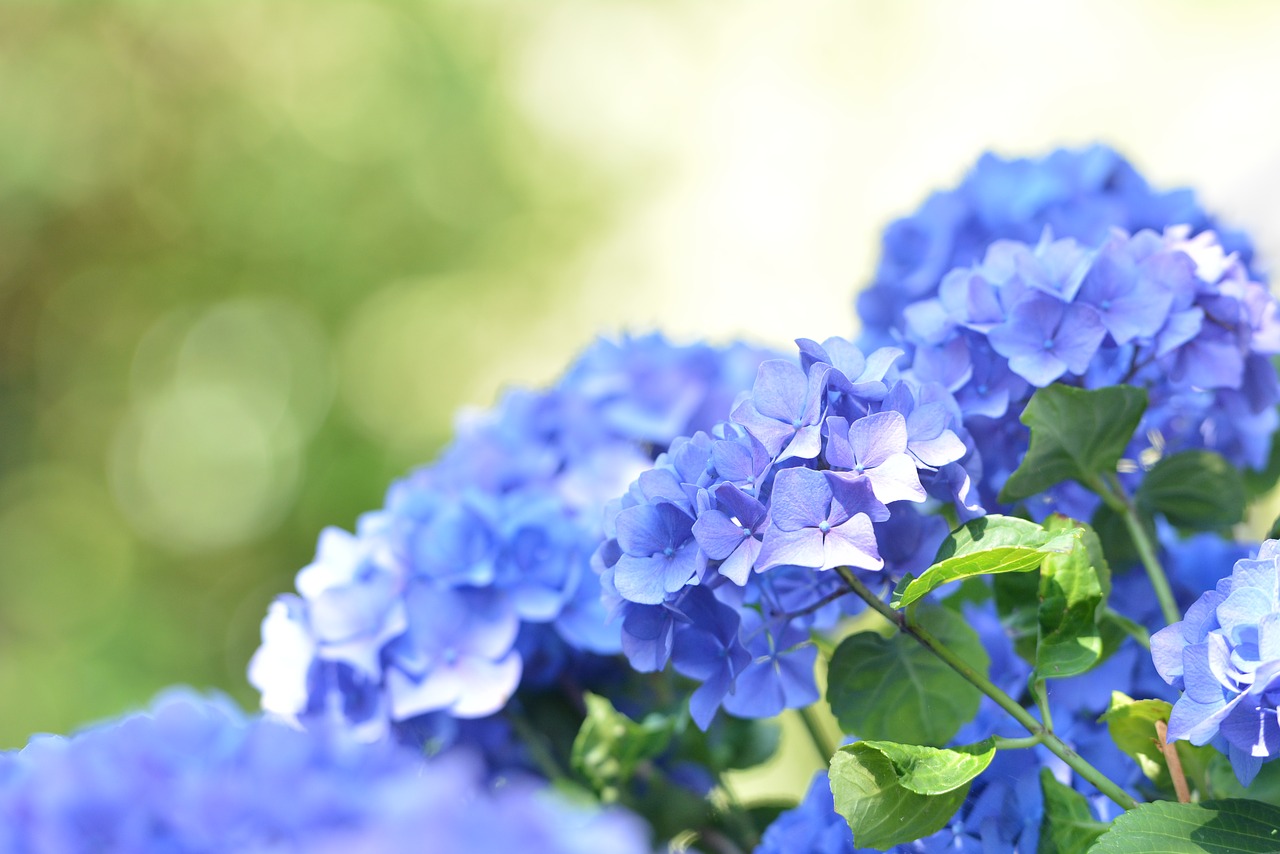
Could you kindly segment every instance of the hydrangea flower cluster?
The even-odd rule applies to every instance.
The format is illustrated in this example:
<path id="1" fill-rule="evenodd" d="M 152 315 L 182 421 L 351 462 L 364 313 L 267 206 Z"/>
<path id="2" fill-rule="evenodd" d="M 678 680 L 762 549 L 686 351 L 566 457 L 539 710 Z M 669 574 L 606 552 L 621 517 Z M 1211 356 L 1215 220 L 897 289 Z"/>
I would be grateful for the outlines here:
<path id="1" fill-rule="evenodd" d="M 1183 693 L 1175 704 L 1169 722 L 1169 739 L 1186 739 L 1197 745 L 1212 743 L 1228 756 L 1240 782 L 1248 786 L 1262 765 L 1280 752 L 1280 541 L 1270 539 L 1262 544 L 1256 558 L 1237 561 L 1230 576 L 1220 580 L 1215 588 L 1204 593 L 1187 611 L 1183 620 L 1165 628 L 1152 637 L 1152 657 L 1162 679 Z"/>
<path id="2" fill-rule="evenodd" d="M 1200 207 L 1191 190 L 1157 191 L 1126 160 L 1107 146 L 1096 145 L 1080 150 L 1058 150 L 1043 159 L 1006 159 L 986 153 L 956 188 L 932 194 L 914 214 L 891 223 L 882 237 L 882 256 L 873 282 L 858 295 L 857 306 L 863 329 L 862 345 L 870 347 L 901 343 L 902 313 L 910 303 L 935 296 L 944 273 L 979 262 L 990 245 L 1000 240 L 1035 242 L 1047 226 L 1054 234 L 1093 246 L 1102 243 L 1114 227 L 1134 231 L 1184 224 L 1195 234 L 1207 229 L 1219 232 L 1224 246 L 1248 264 L 1253 249 L 1244 235 L 1226 231 Z"/>
<path id="3" fill-rule="evenodd" d="M 913 505 L 933 498 L 956 502 L 963 514 L 981 512 L 969 499 L 970 466 L 977 467 L 952 398 L 940 384 L 916 384 L 898 379 L 892 365 L 902 351 L 887 347 L 865 356 L 845 339 L 833 338 L 821 344 L 801 338 L 799 363 L 773 359 L 762 364 L 751 392 L 735 405 L 729 421 L 676 442 L 608 511 L 608 539 L 597 554 L 605 592 L 622 620 L 622 647 L 636 669 L 659 670 L 670 660 L 678 672 L 702 683 L 691 696 L 691 716 L 705 729 L 718 707 L 743 717 L 766 717 L 817 699 L 813 673 L 816 650 L 808 641 L 811 630 L 829 627 L 841 614 L 843 582 L 830 568 L 848 567 L 896 577 L 930 559 L 948 529 L 941 517 L 921 515 Z"/>
<path id="4" fill-rule="evenodd" d="M 460 753 L 423 761 L 410 750 L 387 743 L 365 745 L 340 732 L 302 732 L 270 720 L 246 719 L 227 702 L 173 692 L 157 701 L 151 713 L 134 715 L 69 737 L 38 736 L 20 753 L 0 754 L 0 850 L 75 854 L 166 854 L 211 851 L 407 854 L 424 851 L 424 839 L 437 851 L 525 851 L 543 854 L 640 854 L 649 850 L 645 825 L 623 810 L 585 811 L 553 798 L 546 788 L 518 779 L 492 790 L 483 783 L 479 763 Z"/>
<path id="5" fill-rule="evenodd" d="M 1184 226 L 1164 232 L 1115 233 L 1094 250 L 1069 239 L 1053 240 L 1046 236 L 1034 245 L 1002 240 L 990 245 L 981 263 L 949 272 L 942 280 L 937 296 L 912 303 L 905 308 L 903 334 L 914 349 L 912 371 L 919 381 L 941 384 L 953 394 L 983 458 L 982 496 L 990 506 L 996 490 L 1015 469 L 1027 447 L 1027 432 L 1017 418 L 1034 389 L 1059 381 L 1090 388 L 1126 383 L 1147 387 L 1152 400 L 1130 452 L 1133 459 L 1151 461 L 1162 453 L 1203 446 L 1223 454 L 1233 465 L 1263 467 L 1277 422 L 1280 382 L 1268 357 L 1280 351 L 1280 324 L 1276 300 L 1209 231 L 1192 238 Z M 1093 505 L 1076 500 L 1064 509 L 1084 519 Z"/>
<path id="6" fill-rule="evenodd" d="M 488 717 L 503 708 L 518 687 L 552 685 L 570 666 L 579 679 L 590 669 L 590 656 L 618 652 L 618 632 L 608 626 L 590 557 L 600 539 L 601 508 L 679 434 L 711 426 L 710 412 L 723 410 L 745 386 L 766 354 L 740 345 L 721 350 L 706 346 L 676 347 L 655 336 L 594 345 L 548 392 L 511 391 L 492 412 L 471 417 L 438 462 L 391 486 L 384 509 L 361 516 L 355 535 L 331 527 L 321 535 L 316 560 L 297 575 L 297 595 L 284 595 L 273 604 L 263 626 L 263 644 L 250 665 L 250 680 L 261 690 L 264 709 L 292 720 L 340 719 L 373 739 L 396 727 L 401 737 L 449 742 L 456 738 L 457 721 Z"/>

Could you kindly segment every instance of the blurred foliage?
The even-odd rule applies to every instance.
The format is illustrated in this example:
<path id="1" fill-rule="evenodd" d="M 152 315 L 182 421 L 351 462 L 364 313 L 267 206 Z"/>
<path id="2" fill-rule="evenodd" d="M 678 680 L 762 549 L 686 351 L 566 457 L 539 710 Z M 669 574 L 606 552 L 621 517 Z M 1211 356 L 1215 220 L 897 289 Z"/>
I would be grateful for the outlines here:
<path id="1" fill-rule="evenodd" d="M 257 703 L 243 676 L 268 600 L 289 588 L 325 524 L 353 525 L 357 513 L 377 506 L 390 479 L 429 456 L 447 436 L 458 405 L 486 402 L 497 359 L 533 345 L 528 318 L 552 313 L 557 267 L 600 222 L 608 196 L 600 181 L 583 180 L 572 158 L 529 128 L 506 97 L 508 28 L 481 5 L 443 2 L 199 2 L 174 4 L 122 2 L 15 3 L 0 8 L 0 469 L 0 746 L 20 746 L 32 731 L 59 731 L 142 702 L 163 685 L 176 682 L 223 688 L 250 708 Z"/>

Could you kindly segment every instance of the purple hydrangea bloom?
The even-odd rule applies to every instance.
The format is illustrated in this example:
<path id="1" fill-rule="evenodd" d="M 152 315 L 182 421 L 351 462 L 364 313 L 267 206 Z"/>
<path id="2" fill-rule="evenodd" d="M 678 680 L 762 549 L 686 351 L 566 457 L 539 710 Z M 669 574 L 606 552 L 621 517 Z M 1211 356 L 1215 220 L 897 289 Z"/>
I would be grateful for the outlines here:
<path id="1" fill-rule="evenodd" d="M 1157 632 L 1152 638 L 1152 656 L 1161 678 L 1182 693 L 1173 708 L 1169 724 L 1169 739 L 1186 739 L 1197 745 L 1212 743 L 1228 755 L 1241 784 L 1248 785 L 1263 764 L 1280 751 L 1280 622 L 1280 541 L 1268 540 L 1262 544 L 1256 558 L 1237 560 L 1230 576 L 1220 580 L 1215 588 L 1204 593 L 1187 611 L 1183 620 Z"/>
<path id="2" fill-rule="evenodd" d="M 950 271 L 977 263 L 998 240 L 1034 243 L 1048 227 L 1055 234 L 1093 247 L 1103 242 L 1114 227 L 1136 232 L 1186 223 L 1194 234 L 1207 230 L 1218 231 L 1226 248 L 1248 264 L 1253 250 L 1245 236 L 1225 231 L 1201 208 L 1190 190 L 1160 191 L 1153 188 L 1120 154 L 1105 146 L 1097 145 L 1079 150 L 1059 150 L 1041 159 L 1006 159 L 987 153 L 955 188 L 931 194 L 918 211 L 889 225 L 882 239 L 882 255 L 872 283 L 858 296 L 857 307 L 863 330 L 861 344 L 867 348 L 902 344 L 903 315 L 913 303 L 934 297 Z M 973 322 L 982 323 L 983 309 L 993 304 L 988 294 L 972 293 Z"/>
<path id="3" fill-rule="evenodd" d="M 678 671 L 704 682 L 695 694 L 695 721 L 704 728 L 716 706 L 743 717 L 765 717 L 812 702 L 818 694 L 812 673 L 817 654 L 809 633 L 830 628 L 853 603 L 841 598 L 849 589 L 831 569 L 842 566 L 879 575 L 878 586 L 931 557 L 947 528 L 942 520 L 913 509 L 929 500 L 953 502 L 964 519 L 983 511 L 972 500 L 970 485 L 981 473 L 980 461 L 960 420 L 960 408 L 945 387 L 901 378 L 893 365 L 903 352 L 892 347 L 865 356 L 848 341 L 832 338 L 820 344 L 801 338 L 799 364 L 776 360 L 762 363 L 753 389 L 735 404 L 730 421 L 685 439 L 679 439 L 610 506 L 605 519 L 605 541 L 594 555 L 606 601 L 620 620 L 623 650 L 636 669 L 654 672 L 673 660 Z M 724 615 L 702 634 L 688 627 L 690 607 L 706 610 L 711 599 L 724 605 Z M 901 508 L 896 522 L 887 503 Z"/>
<path id="4" fill-rule="evenodd" d="M 658 336 L 596 343 L 555 386 L 543 392 L 511 391 L 491 412 L 471 414 L 459 422 L 458 435 L 437 461 L 391 486 L 384 507 L 361 517 L 355 535 L 330 528 L 323 534 L 315 561 L 298 574 L 296 595 L 283 596 L 272 606 L 263 627 L 263 643 L 250 664 L 250 681 L 262 691 L 263 709 L 295 722 L 341 721 L 369 739 L 394 733 L 410 741 L 428 738 L 443 744 L 479 730 L 449 722 L 485 718 L 501 712 L 521 685 L 538 690 L 559 685 L 561 673 L 600 674 L 599 657 L 620 653 L 619 631 L 609 625 L 591 556 L 600 540 L 602 507 L 680 436 L 714 426 L 710 414 L 729 410 L 767 355 L 748 347 L 673 346 Z M 656 602 L 698 578 L 703 557 L 692 537 L 693 499 L 680 482 L 708 464 L 695 447 L 672 454 L 680 475 L 646 474 L 645 486 L 670 502 L 637 509 L 623 519 L 618 581 L 635 597 Z M 747 494 L 755 494 L 755 472 L 768 461 L 758 445 L 745 444 L 718 457 Z M 647 595 L 629 579 L 648 582 L 659 564 L 667 571 Z"/>
<path id="5" fill-rule="evenodd" d="M 760 844 L 755 850 L 755 854 L 791 854 L 795 852 L 810 852 L 814 854 L 857 854 L 849 827 L 844 818 L 835 812 L 834 801 L 826 772 L 822 771 L 815 775 L 801 803 L 793 809 L 782 812 L 765 831 Z"/>
<path id="6" fill-rule="evenodd" d="M 424 761 L 419 753 L 389 743 L 367 744 L 353 741 L 349 733 L 328 731 L 303 732 L 266 719 L 246 719 L 227 702 L 175 691 L 159 699 L 150 713 L 133 715 L 82 731 L 71 738 L 38 735 L 22 752 L 0 754 L 0 846 L 9 851 L 56 851 L 68 854 L 170 854 L 199 851 L 304 851 L 322 854 L 357 851 L 373 854 L 408 854 L 423 851 L 423 840 L 430 839 L 432 851 L 521 851 L 568 854 L 608 851 L 629 854 L 649 851 L 647 827 L 624 810 L 591 811 L 557 800 L 544 785 L 514 778 L 498 789 L 490 789 L 475 758 L 459 751 Z"/>
<path id="7" fill-rule="evenodd" d="M 1232 465 L 1261 468 L 1267 460 L 1277 419 L 1280 385 L 1269 357 L 1280 351 L 1280 305 L 1261 283 L 1252 280 L 1238 256 L 1226 252 L 1211 231 L 1191 238 L 1185 226 L 1159 233 L 1114 231 L 1094 250 L 1072 241 L 1044 238 L 1034 245 L 1002 240 L 991 245 L 980 263 L 947 275 L 937 295 L 908 305 L 900 330 L 913 358 L 905 377 L 925 389 L 937 386 L 948 391 L 982 459 L 978 490 L 983 506 L 996 507 L 995 495 L 1026 452 L 1029 432 L 1017 419 L 1034 390 L 1057 381 L 1090 389 L 1123 383 L 1146 387 L 1151 403 L 1128 451 L 1130 481 L 1162 455 L 1192 448 L 1207 448 L 1223 454 Z M 1089 518 L 1098 500 L 1080 489 L 1064 485 L 1031 505 L 1038 517 L 1057 509 L 1078 518 Z"/>
<path id="8" fill-rule="evenodd" d="M 771 526 L 767 533 L 757 567 L 760 572 L 779 566 L 798 566 L 821 570 L 842 566 L 878 570 L 882 568 L 872 522 L 888 520 L 888 509 L 876 498 L 870 476 L 847 481 L 828 473 L 793 467 L 778 473 L 771 498 Z"/>

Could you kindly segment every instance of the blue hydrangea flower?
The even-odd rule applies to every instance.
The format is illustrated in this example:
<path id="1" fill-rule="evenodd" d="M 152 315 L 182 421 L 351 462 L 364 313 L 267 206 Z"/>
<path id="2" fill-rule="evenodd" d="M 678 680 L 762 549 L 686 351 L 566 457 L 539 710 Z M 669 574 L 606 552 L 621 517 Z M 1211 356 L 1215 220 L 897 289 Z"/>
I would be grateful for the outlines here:
<path id="1" fill-rule="evenodd" d="M 557 800 L 544 785 L 513 777 L 498 789 L 489 787 L 475 758 L 459 751 L 424 761 L 419 753 L 387 743 L 363 744 L 340 732 L 303 732 L 269 720 L 245 718 L 227 702 L 177 691 L 159 699 L 150 713 L 133 715 L 88 729 L 70 738 L 38 736 L 21 752 L 0 754 L 0 847 L 7 851 L 55 851 L 70 854 L 170 854 L 199 851 L 304 851 L 322 854 L 357 851 L 373 854 L 406 854 L 423 851 L 423 839 L 430 839 L 432 851 L 527 851 L 545 854 L 632 853 L 649 852 L 648 829 L 635 817 L 621 810 L 591 811 Z"/>
<path id="2" fill-rule="evenodd" d="M 1182 693 L 1174 707 L 1169 724 L 1169 739 L 1186 739 L 1197 745 L 1212 743 L 1228 755 L 1241 784 L 1248 785 L 1263 764 L 1280 751 L 1280 601 L 1280 541 L 1268 540 L 1262 544 L 1256 558 L 1237 560 L 1229 577 L 1222 579 L 1189 608 L 1183 620 L 1165 628 L 1152 636 L 1152 656 L 1161 678 Z"/>
<path id="3" fill-rule="evenodd" d="M 891 347 L 865 356 L 849 342 L 835 337 L 822 343 L 801 339 L 799 364 L 776 359 L 762 363 L 751 391 L 734 404 L 730 421 L 676 442 L 611 505 L 606 517 L 606 538 L 595 555 L 605 599 L 620 619 L 623 651 L 638 671 L 660 671 L 670 659 L 680 672 L 702 683 L 693 696 L 694 721 L 705 728 L 718 707 L 743 717 L 765 717 L 812 702 L 818 696 L 812 670 L 817 656 L 809 633 L 829 629 L 852 604 L 834 568 L 847 567 L 879 574 L 878 586 L 929 560 L 946 533 L 946 522 L 914 509 L 929 500 L 954 503 L 964 518 L 983 512 L 972 497 L 972 483 L 982 470 L 953 398 L 939 383 L 921 384 L 900 378 L 893 364 L 903 353 Z M 699 628 L 698 617 L 717 614 L 707 626 Z"/>
<path id="4" fill-rule="evenodd" d="M 711 414 L 729 410 L 767 355 L 748 347 L 675 346 L 655 336 L 595 344 L 548 391 L 512 391 L 490 412 L 467 415 L 441 459 L 391 486 L 384 507 L 361 517 L 354 535 L 332 528 L 322 534 L 315 561 L 297 575 L 297 592 L 274 602 L 263 625 L 263 643 L 250 664 L 250 681 L 261 690 L 264 709 L 293 721 L 338 720 L 370 739 L 394 732 L 402 738 L 444 744 L 482 731 L 450 722 L 486 718 L 500 712 L 522 685 L 531 690 L 557 687 L 566 672 L 587 677 L 600 671 L 596 659 L 621 651 L 618 628 L 608 625 L 599 580 L 589 561 L 601 538 L 602 507 L 681 435 L 712 427 Z M 699 576 L 702 558 L 692 539 L 692 519 L 678 479 L 657 477 L 649 485 L 677 504 L 633 508 L 646 522 L 632 525 L 623 517 L 620 581 L 638 599 L 647 595 L 626 585 L 628 566 L 639 566 L 633 577 L 649 584 L 655 566 L 667 568 L 647 598 L 655 602 Z M 746 443 L 720 459 L 750 496 L 762 450 Z M 704 466 L 692 453 L 675 456 L 684 464 Z M 746 513 L 726 493 L 724 507 Z"/>
<path id="5" fill-rule="evenodd" d="M 866 349 L 902 343 L 903 314 L 912 303 L 934 297 L 948 272 L 980 261 L 994 243 L 1001 240 L 1035 242 L 1047 227 L 1055 234 L 1093 247 L 1103 242 L 1114 227 L 1136 232 L 1186 223 L 1194 234 L 1207 230 L 1218 231 L 1226 248 L 1248 265 L 1253 249 L 1244 236 L 1226 231 L 1200 207 L 1190 190 L 1159 191 L 1153 188 L 1120 154 L 1105 146 L 1097 145 L 1079 150 L 1058 150 L 1041 159 L 1006 159 L 986 153 L 955 189 L 933 193 L 915 213 L 891 224 L 883 234 L 881 258 L 872 283 L 858 296 L 857 307 L 863 330 L 861 343 Z M 990 301 L 975 293 L 973 321 L 978 322 Z"/>
<path id="6" fill-rule="evenodd" d="M 1025 454 L 1029 433 L 1017 418 L 1034 390 L 1056 381 L 1089 388 L 1125 383 L 1147 387 L 1151 402 L 1127 455 L 1135 472 L 1166 453 L 1206 447 L 1223 454 L 1234 466 L 1264 466 L 1276 426 L 1280 385 L 1269 357 L 1280 351 L 1278 302 L 1209 231 L 1190 238 L 1186 226 L 1159 233 L 1115 231 L 1096 248 L 1046 236 L 1034 245 L 1001 240 L 991 245 L 980 263 L 947 273 L 936 295 L 907 305 L 900 330 L 913 358 L 906 377 L 923 386 L 935 384 L 948 390 L 981 456 L 979 494 L 985 506 L 995 507 L 995 494 Z M 1031 505 L 1037 516 L 1058 509 L 1078 518 L 1089 518 L 1097 499 L 1078 488 L 1066 485 Z"/>

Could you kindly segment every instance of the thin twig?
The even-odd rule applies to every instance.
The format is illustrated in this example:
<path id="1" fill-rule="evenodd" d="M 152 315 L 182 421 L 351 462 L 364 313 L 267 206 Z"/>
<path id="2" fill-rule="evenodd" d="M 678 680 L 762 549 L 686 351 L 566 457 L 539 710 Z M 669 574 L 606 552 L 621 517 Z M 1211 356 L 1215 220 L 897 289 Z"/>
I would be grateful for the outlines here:
<path id="1" fill-rule="evenodd" d="M 1165 758 L 1179 803 L 1190 803 L 1190 794 L 1188 784 L 1175 744 L 1168 742 L 1167 737 L 1167 723 L 1162 720 L 1156 720 L 1155 725 L 1157 736 L 1156 743 Z"/>

